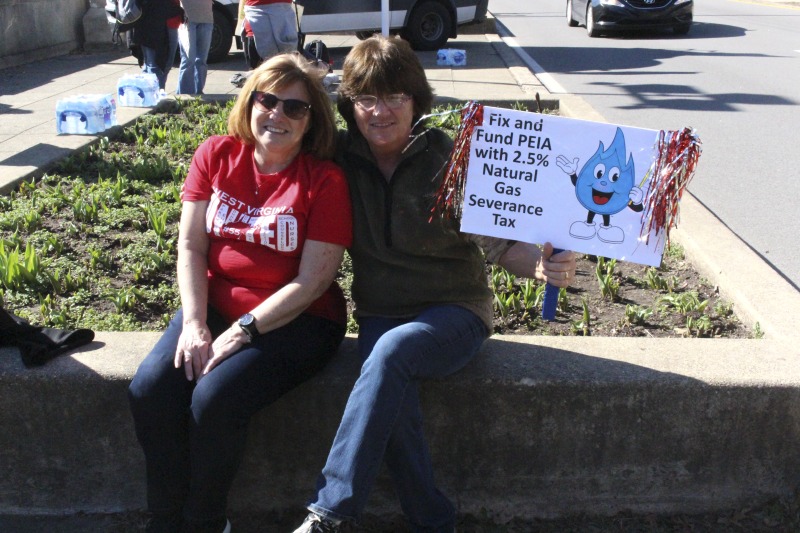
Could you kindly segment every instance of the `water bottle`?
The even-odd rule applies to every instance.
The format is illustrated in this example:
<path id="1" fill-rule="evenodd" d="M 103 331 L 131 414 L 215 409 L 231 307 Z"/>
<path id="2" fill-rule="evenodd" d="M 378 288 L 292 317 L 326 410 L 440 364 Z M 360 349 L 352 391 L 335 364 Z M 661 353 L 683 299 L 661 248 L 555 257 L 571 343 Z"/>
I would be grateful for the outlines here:
<path id="1" fill-rule="evenodd" d="M 88 133 L 89 125 L 89 119 L 85 103 L 80 98 L 72 97 L 58 101 L 56 107 L 56 115 L 57 133 L 62 134 L 84 134 Z"/>
<path id="2" fill-rule="evenodd" d="M 134 75 L 124 75 L 118 80 L 117 89 L 117 97 L 119 105 L 131 107 L 151 107 L 157 104 L 159 99 L 158 93 L 159 89 L 158 79 L 155 74 L 147 73 L 141 73 Z"/>

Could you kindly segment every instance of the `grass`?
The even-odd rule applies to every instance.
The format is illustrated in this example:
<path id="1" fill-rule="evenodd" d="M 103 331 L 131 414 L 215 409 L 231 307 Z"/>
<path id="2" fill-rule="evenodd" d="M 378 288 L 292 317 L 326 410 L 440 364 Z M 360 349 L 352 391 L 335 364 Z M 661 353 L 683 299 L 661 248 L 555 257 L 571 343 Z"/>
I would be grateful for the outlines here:
<path id="1" fill-rule="evenodd" d="M 175 280 L 177 225 L 180 214 L 180 188 L 197 145 L 212 134 L 224 134 L 232 102 L 219 104 L 192 100 L 174 101 L 156 113 L 144 116 L 113 139 L 105 137 L 89 148 L 74 153 L 41 179 L 23 183 L 0 203 L 0 302 L 9 310 L 37 324 L 61 328 L 87 328 L 103 331 L 162 330 L 180 303 Z M 659 270 L 592 256 L 580 256 L 576 283 L 560 294 L 557 321 L 547 323 L 540 318 L 543 284 L 531 280 L 517 279 L 498 267 L 487 267 L 487 276 L 494 292 L 495 332 L 555 335 L 624 335 L 718 337 L 758 337 L 758 327 L 748 328 L 737 320 L 731 306 L 694 272 L 678 247 L 669 247 Z M 460 116 L 453 106 L 439 108 L 429 124 L 455 134 Z M 351 271 L 346 259 L 338 279 L 348 295 Z M 351 319 L 350 332 L 355 331 L 357 325 Z"/>

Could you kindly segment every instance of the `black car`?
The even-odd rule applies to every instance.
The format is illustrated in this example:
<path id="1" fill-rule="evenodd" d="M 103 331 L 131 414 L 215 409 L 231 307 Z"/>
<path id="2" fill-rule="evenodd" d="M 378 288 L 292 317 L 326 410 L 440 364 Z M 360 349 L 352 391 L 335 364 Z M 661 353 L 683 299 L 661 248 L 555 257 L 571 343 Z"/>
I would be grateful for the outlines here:
<path id="1" fill-rule="evenodd" d="M 615 31 L 659 29 L 670 29 L 677 34 L 685 34 L 689 32 L 693 18 L 693 0 L 567 0 L 566 9 L 566 18 L 569 26 L 585 25 L 589 37 L 596 37 L 603 33 Z"/>

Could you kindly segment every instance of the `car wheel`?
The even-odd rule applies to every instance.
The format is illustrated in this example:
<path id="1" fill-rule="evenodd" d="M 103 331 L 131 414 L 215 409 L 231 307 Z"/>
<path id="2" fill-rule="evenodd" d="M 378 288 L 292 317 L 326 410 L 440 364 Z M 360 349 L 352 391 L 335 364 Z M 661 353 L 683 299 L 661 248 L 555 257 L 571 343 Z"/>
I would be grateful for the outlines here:
<path id="1" fill-rule="evenodd" d="M 681 35 L 685 35 L 689 32 L 691 27 L 691 23 L 683 23 L 685 24 L 680 24 L 673 27 L 673 32 L 676 34 Z"/>
<path id="2" fill-rule="evenodd" d="M 586 28 L 588 36 L 593 38 L 599 36 L 599 31 L 596 26 L 594 19 L 592 7 L 591 2 L 587 5 L 586 18 Z"/>
<path id="3" fill-rule="evenodd" d="M 436 50 L 446 43 L 450 35 L 453 22 L 450 12 L 440 3 L 432 1 L 421 2 L 413 11 L 402 33 L 403 37 L 408 40 L 415 50 L 425 51 Z"/>
<path id="4" fill-rule="evenodd" d="M 572 17 L 573 4 L 572 0 L 567 0 L 566 11 L 566 17 L 567 23 L 569 27 L 574 27 L 578 25 L 578 22 Z"/>
<path id="5" fill-rule="evenodd" d="M 223 14 L 214 9 L 213 16 L 214 20 L 211 41 L 208 57 L 208 63 L 221 61 L 226 58 L 230 51 L 234 30 L 229 20 Z"/>

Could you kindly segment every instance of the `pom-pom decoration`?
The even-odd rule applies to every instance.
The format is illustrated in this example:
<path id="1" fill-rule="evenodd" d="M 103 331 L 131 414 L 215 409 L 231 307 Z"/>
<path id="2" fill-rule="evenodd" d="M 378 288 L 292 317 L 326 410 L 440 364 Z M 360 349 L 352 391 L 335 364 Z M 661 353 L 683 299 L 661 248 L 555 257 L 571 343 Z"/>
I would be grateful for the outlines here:
<path id="1" fill-rule="evenodd" d="M 469 161 L 471 144 L 474 128 L 483 124 L 483 105 L 471 100 L 461 111 L 461 122 L 456 134 L 452 151 L 446 167 L 442 182 L 438 191 L 432 211 L 431 220 L 437 212 L 449 218 L 460 218 L 463 202 L 467 171 Z"/>
<path id="2" fill-rule="evenodd" d="M 648 245 L 651 231 L 660 237 L 664 236 L 668 245 L 670 229 L 677 226 L 679 215 L 679 202 L 686 188 L 694 175 L 699 157 L 702 151 L 700 140 L 693 129 L 685 128 L 680 131 L 660 131 L 654 147 L 654 160 L 643 182 L 650 178 L 649 190 L 644 203 L 640 239 Z"/>

